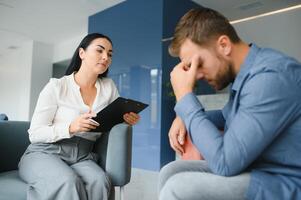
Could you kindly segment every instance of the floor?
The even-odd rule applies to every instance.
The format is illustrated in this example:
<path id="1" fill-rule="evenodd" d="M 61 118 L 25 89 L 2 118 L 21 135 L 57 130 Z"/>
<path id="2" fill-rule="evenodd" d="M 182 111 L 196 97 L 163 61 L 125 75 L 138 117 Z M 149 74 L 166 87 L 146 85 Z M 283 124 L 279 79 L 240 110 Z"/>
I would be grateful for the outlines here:
<path id="1" fill-rule="evenodd" d="M 140 169 L 132 168 L 132 175 L 130 183 L 125 186 L 124 191 L 124 200 L 154 200 L 158 199 L 157 190 L 157 186 L 158 176 L 159 172 L 157 172 L 145 170 Z M 119 191 L 118 187 L 115 191 L 115 199 L 118 200 L 120 199 Z"/>

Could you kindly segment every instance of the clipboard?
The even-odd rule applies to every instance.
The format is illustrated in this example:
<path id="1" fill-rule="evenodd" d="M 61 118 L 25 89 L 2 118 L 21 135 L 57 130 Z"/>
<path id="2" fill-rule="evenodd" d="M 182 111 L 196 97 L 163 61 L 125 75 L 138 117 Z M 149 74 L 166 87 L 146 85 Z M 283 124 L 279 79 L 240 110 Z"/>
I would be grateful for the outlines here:
<path id="1" fill-rule="evenodd" d="M 123 98 L 124 97 L 119 97 L 102 110 L 96 114 L 98 116 L 91 118 L 100 124 L 96 129 L 91 130 L 91 131 L 96 132 L 105 132 L 110 131 L 111 128 L 117 124 L 124 122 L 123 115 L 130 112 L 138 113 L 145 109 L 145 108 L 149 105 L 135 100 Z"/>

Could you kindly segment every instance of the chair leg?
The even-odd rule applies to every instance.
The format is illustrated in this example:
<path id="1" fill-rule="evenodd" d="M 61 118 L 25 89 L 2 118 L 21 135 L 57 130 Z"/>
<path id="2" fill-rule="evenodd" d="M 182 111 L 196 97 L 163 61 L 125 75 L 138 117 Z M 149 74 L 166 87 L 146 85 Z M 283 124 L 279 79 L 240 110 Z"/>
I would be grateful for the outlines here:
<path id="1" fill-rule="evenodd" d="M 124 186 L 119 187 L 120 189 L 120 200 L 124 200 Z"/>

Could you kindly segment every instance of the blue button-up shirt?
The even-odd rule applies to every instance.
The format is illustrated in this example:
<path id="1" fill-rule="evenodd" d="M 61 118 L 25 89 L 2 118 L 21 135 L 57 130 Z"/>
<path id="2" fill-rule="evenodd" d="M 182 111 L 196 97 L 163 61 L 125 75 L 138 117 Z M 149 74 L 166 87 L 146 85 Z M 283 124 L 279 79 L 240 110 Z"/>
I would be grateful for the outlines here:
<path id="1" fill-rule="evenodd" d="M 272 200 L 301 199 L 301 65 L 294 59 L 286 56 L 281 53 L 271 49 L 259 48 L 253 44 L 231 87 L 229 100 L 222 111 L 215 111 L 205 112 L 202 105 L 193 93 L 187 94 L 176 104 L 175 111 L 184 121 L 193 142 L 205 158 L 213 173 L 224 176 L 233 176 L 245 171 L 251 171 L 251 178 L 246 197 L 253 200 Z M 224 135 L 219 131 L 220 127 L 224 129 Z"/>

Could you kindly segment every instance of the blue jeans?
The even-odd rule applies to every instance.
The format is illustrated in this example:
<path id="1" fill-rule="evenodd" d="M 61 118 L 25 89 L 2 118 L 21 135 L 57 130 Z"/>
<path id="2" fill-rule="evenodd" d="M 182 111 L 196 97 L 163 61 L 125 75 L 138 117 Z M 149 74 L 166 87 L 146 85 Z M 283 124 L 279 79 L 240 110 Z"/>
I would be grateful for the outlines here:
<path id="1" fill-rule="evenodd" d="M 172 162 L 162 168 L 159 175 L 159 200 L 246 200 L 245 194 L 248 188 L 249 183 L 250 179 L 250 173 L 243 173 L 239 175 L 230 177 L 226 177 L 213 174 L 208 167 L 206 161 L 201 160 L 195 161 L 190 161 L 179 160 Z"/>

